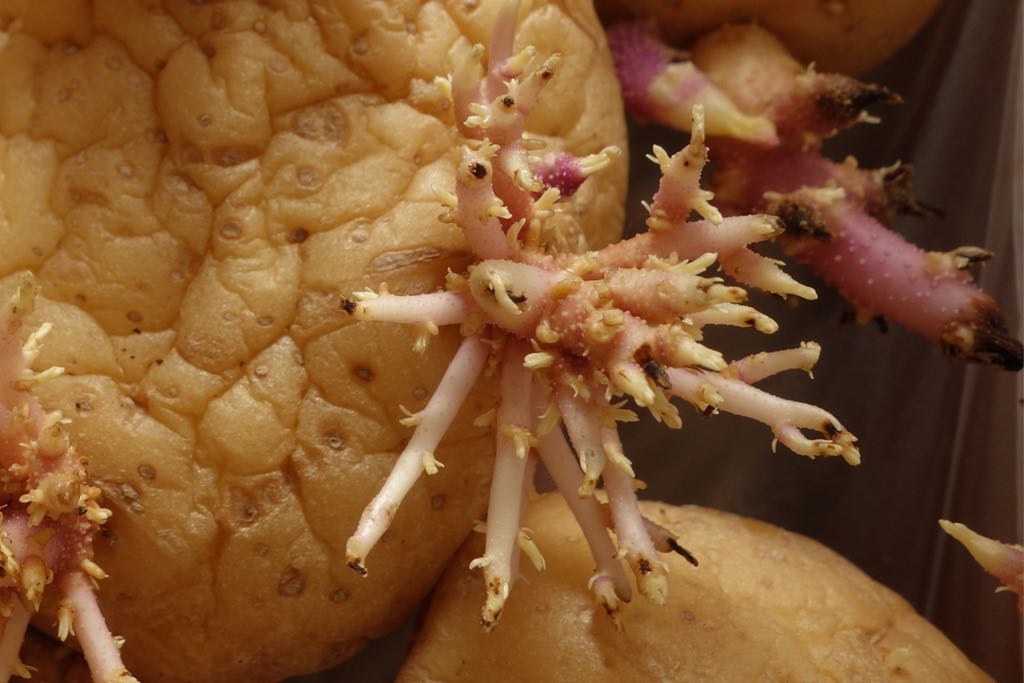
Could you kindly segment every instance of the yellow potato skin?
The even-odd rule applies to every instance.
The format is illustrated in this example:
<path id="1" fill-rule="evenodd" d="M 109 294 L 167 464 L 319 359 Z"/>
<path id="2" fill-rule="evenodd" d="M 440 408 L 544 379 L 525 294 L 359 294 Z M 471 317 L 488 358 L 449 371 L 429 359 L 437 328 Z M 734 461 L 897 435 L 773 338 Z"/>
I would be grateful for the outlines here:
<path id="1" fill-rule="evenodd" d="M 618 21 L 628 19 L 651 19 L 670 42 L 680 45 L 688 44 L 701 35 L 730 22 L 756 21 L 773 33 L 803 62 L 814 62 L 819 70 L 859 75 L 877 66 L 911 39 L 938 8 L 941 0 L 678 0 L 671 2 L 655 0 L 595 0 L 603 21 Z"/>
<path id="2" fill-rule="evenodd" d="M 345 565 L 344 543 L 409 436 L 399 407 L 422 409 L 460 339 L 455 329 L 443 332 L 422 356 L 411 351 L 414 332 L 403 326 L 354 323 L 340 307 L 344 295 L 385 282 L 398 293 L 430 292 L 468 261 L 458 228 L 440 221 L 433 187 L 451 188 L 458 141 L 446 103 L 431 81 L 450 69 L 449 50 L 487 40 L 498 2 L 326 1 L 251 2 L 0 0 L 0 297 L 8 296 L 20 271 L 33 270 L 43 290 L 33 323 L 54 322 L 36 366 L 63 365 L 67 374 L 38 390 L 45 406 L 62 410 L 114 517 L 96 542 L 96 560 L 110 575 L 98 592 L 113 633 L 125 636 L 124 661 L 142 681 L 269 681 L 330 666 L 394 627 L 420 601 L 485 508 L 494 437 L 471 421 L 493 405 L 493 387 L 482 381 L 436 455 L 448 468 L 415 486 L 370 561 L 365 580 Z M 520 44 L 534 43 L 541 53 L 564 52 L 567 59 L 527 125 L 531 132 L 580 155 L 626 141 L 621 105 L 603 35 L 589 2 L 522 2 Z M 594 247 L 615 238 L 621 226 L 626 164 L 584 184 L 573 207 Z M 56 605 L 48 604 L 36 624 L 51 629 Z"/>
<path id="3" fill-rule="evenodd" d="M 469 560 L 482 554 L 482 538 L 471 538 L 444 575 L 412 652 L 397 679 L 398 683 L 558 681 L 562 683 L 648 683 L 652 681 L 713 681 L 717 683 L 760 681 L 959 682 L 991 680 L 903 600 L 829 549 L 809 539 L 757 521 L 702 508 L 645 502 L 640 505 L 646 517 L 679 535 L 679 540 L 701 563 L 695 568 L 676 555 L 664 556 L 670 567 L 668 604 L 659 607 L 637 595 L 620 609 L 621 632 L 596 605 L 587 587 L 594 563 L 581 533 L 561 496 L 549 495 L 533 501 L 526 521 L 548 566 L 539 573 L 526 562 L 495 630 L 484 634 L 478 620 L 484 589 L 478 574 L 466 571 Z"/>

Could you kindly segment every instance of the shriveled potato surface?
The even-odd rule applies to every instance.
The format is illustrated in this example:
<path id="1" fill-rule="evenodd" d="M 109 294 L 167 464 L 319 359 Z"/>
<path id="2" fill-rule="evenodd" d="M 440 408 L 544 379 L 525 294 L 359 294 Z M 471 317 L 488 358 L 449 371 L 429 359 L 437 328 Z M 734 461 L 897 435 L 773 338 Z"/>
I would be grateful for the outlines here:
<path id="1" fill-rule="evenodd" d="M 941 0 L 677 0 L 669 2 L 662 0 L 595 0 L 599 11 L 606 20 L 646 19 L 654 21 L 662 34 L 682 45 L 728 22 L 756 21 L 778 36 L 801 62 L 814 62 L 820 70 L 859 75 L 878 65 L 912 38 L 938 8 Z"/>
<path id="2" fill-rule="evenodd" d="M 101 584 L 100 598 L 113 632 L 126 636 L 125 660 L 146 681 L 269 681 L 335 664 L 398 623 L 424 595 L 485 506 L 493 438 L 470 421 L 493 401 L 486 386 L 471 399 L 437 454 L 447 468 L 414 488 L 370 562 L 366 580 L 344 565 L 344 542 L 411 432 L 399 425 L 400 405 L 416 411 L 426 403 L 458 341 L 456 332 L 439 336 L 422 357 L 410 351 L 414 332 L 400 326 L 353 324 L 340 308 L 341 296 L 386 281 L 393 292 L 430 291 L 467 262 L 459 230 L 436 219 L 442 210 L 431 188 L 451 188 L 458 143 L 446 104 L 431 81 L 449 70 L 449 54 L 488 39 L 497 2 L 338 1 L 252 2 L 0 0 L 0 296 L 7 296 L 19 271 L 34 270 L 44 290 L 34 321 L 55 323 L 37 366 L 61 365 L 68 372 L 38 392 L 48 407 L 63 410 L 114 515 L 97 547 L 97 561 L 112 576 Z M 588 2 L 522 2 L 518 42 L 566 57 L 530 121 L 530 131 L 580 155 L 625 142 L 621 106 L 602 34 Z M 620 228 L 626 165 L 622 162 L 582 188 L 574 203 L 593 245 L 611 240 Z M 37 624 L 51 629 L 53 604 Z"/>
<path id="3" fill-rule="evenodd" d="M 861 682 L 904 681 L 987 681 L 991 680 L 903 600 L 827 548 L 811 540 L 758 521 L 693 506 L 678 507 L 652 502 L 641 503 L 646 517 L 678 534 L 680 543 L 700 560 L 696 569 L 676 555 L 665 556 L 670 568 L 668 603 L 661 608 L 638 596 L 620 610 L 621 632 L 594 602 L 586 584 L 593 570 L 593 559 L 572 515 L 561 497 L 549 495 L 533 503 L 527 521 L 548 567 L 538 574 L 527 563 L 493 633 L 483 633 L 477 620 L 484 590 L 479 577 L 466 571 L 466 564 L 483 551 L 480 539 L 471 539 L 452 563 L 439 586 L 421 634 L 398 679 L 399 683 L 478 681 L 506 682 L 533 681 L 636 683 L 656 681 L 857 681 Z"/>

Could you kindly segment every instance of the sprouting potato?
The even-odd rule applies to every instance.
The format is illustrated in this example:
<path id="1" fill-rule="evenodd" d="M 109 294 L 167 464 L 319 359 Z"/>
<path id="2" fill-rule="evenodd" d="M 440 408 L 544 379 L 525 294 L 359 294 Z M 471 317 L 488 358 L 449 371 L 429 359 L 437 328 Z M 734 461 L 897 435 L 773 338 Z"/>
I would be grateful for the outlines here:
<path id="1" fill-rule="evenodd" d="M 6 301 L 25 270 L 33 271 L 42 291 L 27 329 L 54 324 L 34 367 L 62 366 L 66 373 L 36 390 L 45 408 L 61 410 L 113 517 L 95 540 L 95 561 L 111 576 L 99 583 L 100 602 L 113 633 L 125 636 L 124 661 L 140 681 L 271 680 L 337 663 L 398 623 L 424 595 L 485 506 L 493 439 L 488 428 L 471 426 L 474 417 L 493 406 L 493 382 L 472 395 L 436 456 L 458 475 L 432 478 L 412 492 L 375 552 L 375 571 L 364 581 L 345 566 L 345 540 L 408 438 L 399 408 L 422 409 L 458 343 L 458 332 L 441 332 L 420 356 L 411 350 L 416 329 L 356 322 L 342 310 L 342 293 L 386 283 L 395 294 L 430 292 L 469 260 L 459 228 L 442 222 L 434 188 L 452 187 L 458 152 L 452 115 L 433 82 L 472 43 L 487 42 L 497 5 L 491 2 L 288 2 L 272 8 L 258 3 L 96 2 L 0 3 L 0 294 Z M 602 32 L 588 4 L 567 1 L 522 3 L 517 40 L 566 57 L 527 122 L 527 130 L 551 149 L 584 156 L 625 141 L 621 104 Z M 582 186 L 565 209 L 585 234 L 568 235 L 578 247 L 606 245 L 621 227 L 626 165 L 619 161 Z M 52 629 L 57 601 L 50 600 L 35 623 Z"/>
<path id="2" fill-rule="evenodd" d="M 735 281 L 774 293 L 813 299 L 817 294 L 748 246 L 779 235 L 778 220 L 764 215 L 723 216 L 699 182 L 708 157 L 702 105 L 693 106 L 690 143 L 674 155 L 655 145 L 651 157 L 663 175 L 648 208 L 645 232 L 601 249 L 573 255 L 559 248 L 565 224 L 550 225 L 560 203 L 621 152 L 613 146 L 582 159 L 565 153 L 543 157 L 531 155 L 522 124 L 560 62 L 560 55 L 541 56 L 530 46 L 512 51 L 516 3 L 508 1 L 497 18 L 489 50 L 478 44 L 439 84 L 450 97 L 465 144 L 454 192 L 439 192 L 449 209 L 444 218 L 458 225 L 475 260 L 464 272 L 450 272 L 443 290 L 411 296 L 371 290 L 354 291 L 342 307 L 357 320 L 416 325 L 423 341 L 442 326 L 459 325 L 464 339 L 427 405 L 402 421 L 416 428 L 383 486 L 365 510 L 346 546 L 348 566 L 365 577 L 369 572 L 367 561 L 420 476 L 439 473 L 435 451 L 479 376 L 489 371 L 501 373 L 498 410 L 489 412 L 497 445 L 487 516 L 485 553 L 470 563 L 470 569 L 482 569 L 486 588 L 481 623 L 488 630 L 496 627 L 524 555 L 539 568 L 546 564 L 521 522 L 540 460 L 584 530 L 597 569 L 587 585 L 613 621 L 633 593 L 617 557 L 627 559 L 643 596 L 659 605 L 667 602 L 667 566 L 657 555 L 671 550 L 690 557 L 678 543 L 664 541 L 644 522 L 636 498 L 636 474 L 619 438 L 618 423 L 637 420 L 629 404 L 646 409 L 669 428 L 681 428 L 682 418 L 670 399 L 680 398 L 708 416 L 721 410 L 761 421 L 771 428 L 775 441 L 806 457 L 840 456 L 852 466 L 861 463 L 856 437 L 822 408 L 769 395 L 752 384 L 789 369 L 811 370 L 821 350 L 814 342 L 784 351 L 762 352 L 727 364 L 721 352 L 705 344 L 704 327 L 718 325 L 750 327 L 769 335 L 779 324 L 748 305 L 746 290 L 703 275 L 716 261 Z M 616 541 L 609 540 L 594 493 L 601 480 Z"/>

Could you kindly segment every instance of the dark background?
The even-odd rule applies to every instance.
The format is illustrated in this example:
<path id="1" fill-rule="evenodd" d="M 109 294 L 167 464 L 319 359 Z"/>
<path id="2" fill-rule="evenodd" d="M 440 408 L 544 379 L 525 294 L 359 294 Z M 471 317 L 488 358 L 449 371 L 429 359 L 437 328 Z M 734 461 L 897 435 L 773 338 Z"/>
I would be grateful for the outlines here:
<path id="1" fill-rule="evenodd" d="M 795 264 L 787 270 L 819 290 L 820 300 L 791 309 L 772 297 L 754 295 L 753 303 L 780 322 L 781 331 L 767 338 L 750 331 L 721 328 L 709 339 L 731 359 L 756 350 L 789 348 L 804 340 L 817 340 L 824 349 L 813 382 L 800 372 L 765 381 L 765 389 L 785 397 L 815 403 L 833 412 L 860 440 L 864 464 L 854 469 L 837 458 L 809 461 L 782 448 L 772 455 L 766 426 L 724 414 L 707 420 L 683 408 L 684 428 L 674 433 L 648 419 L 625 427 L 626 451 L 649 486 L 643 496 L 678 503 L 693 503 L 753 516 L 820 540 L 902 595 L 950 637 L 973 660 L 1000 682 L 1022 681 L 1021 620 L 1013 594 L 992 594 L 997 583 L 976 565 L 965 550 L 938 530 L 939 517 L 964 522 L 986 536 L 1019 542 L 1022 536 L 1024 409 L 1021 375 L 945 361 L 937 346 L 893 325 L 884 335 L 874 326 L 838 328 L 844 302 Z M 983 287 L 998 300 L 1016 337 L 1021 338 L 1022 214 L 1021 3 L 1010 0 L 947 1 L 923 32 L 884 67 L 866 77 L 904 95 L 904 105 L 881 111 L 882 125 L 863 125 L 831 142 L 828 149 L 835 159 L 854 152 L 864 166 L 876 167 L 901 159 L 915 163 L 917 196 L 946 210 L 944 219 L 906 219 L 897 226 L 909 239 L 928 249 L 944 251 L 968 243 L 998 252 L 978 276 Z M 341 668 L 299 681 L 391 681 L 398 670 L 412 634 L 412 620 L 393 635 L 373 644 Z M 629 229 L 642 229 L 643 214 L 638 202 L 651 196 L 658 171 L 641 156 L 656 141 L 671 152 L 685 144 L 687 137 L 651 126 L 631 129 L 632 164 Z"/>

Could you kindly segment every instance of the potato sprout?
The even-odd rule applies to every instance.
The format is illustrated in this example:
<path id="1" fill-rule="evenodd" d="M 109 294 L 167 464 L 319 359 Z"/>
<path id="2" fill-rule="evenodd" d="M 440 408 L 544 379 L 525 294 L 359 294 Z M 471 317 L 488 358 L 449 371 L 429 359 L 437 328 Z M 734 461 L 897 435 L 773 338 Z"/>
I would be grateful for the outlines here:
<path id="1" fill-rule="evenodd" d="M 483 571 L 486 595 L 482 624 L 493 628 L 510 593 L 521 553 L 543 568 L 543 556 L 522 524 L 536 460 L 542 461 L 571 507 L 591 547 L 596 568 L 590 584 L 596 599 L 613 618 L 632 590 L 621 560 L 626 560 L 644 597 L 663 604 L 668 586 L 659 552 L 674 550 L 688 556 L 675 538 L 643 517 L 637 504 L 635 475 L 619 439 L 616 423 L 635 419 L 622 396 L 674 429 L 682 425 L 672 397 L 682 398 L 704 413 L 731 412 L 767 423 L 777 440 L 803 456 L 840 456 L 853 465 L 860 461 L 854 438 L 832 415 L 816 407 L 774 397 L 749 385 L 762 377 L 791 368 L 809 369 L 818 355 L 817 345 L 750 357 L 731 364 L 701 340 L 705 325 L 748 326 L 770 334 L 778 325 L 745 303 L 745 290 L 704 273 L 716 262 L 737 281 L 779 294 L 815 298 L 813 290 L 792 280 L 775 262 L 751 251 L 747 245 L 780 235 L 781 221 L 765 214 L 723 218 L 698 180 L 707 158 L 703 107 L 693 107 L 692 142 L 674 156 L 657 147 L 651 159 L 661 167 L 662 182 L 649 207 L 648 232 L 597 251 L 576 254 L 557 251 L 558 235 L 548 219 L 558 211 L 560 200 L 620 154 L 612 147 L 586 158 L 542 153 L 536 141 L 524 139 L 524 121 L 558 66 L 559 56 L 541 57 L 530 47 L 512 53 L 517 4 L 508 2 L 499 14 L 485 64 L 483 46 L 476 46 L 439 85 L 450 97 L 465 144 L 453 192 L 438 192 L 476 259 L 466 273 L 450 274 L 444 291 L 410 297 L 368 291 L 351 294 L 343 306 L 357 320 L 402 322 L 425 330 L 420 346 L 439 325 L 461 325 L 464 340 L 426 408 L 405 421 L 416 429 L 383 487 L 368 506 L 347 545 L 347 561 L 358 573 L 367 574 L 367 558 L 421 473 L 445 477 L 433 452 L 477 378 L 491 367 L 500 369 L 501 398 L 494 420 L 497 443 L 484 553 L 470 565 Z M 594 494 L 600 480 L 605 484 L 607 507 Z M 704 219 L 688 221 L 694 210 Z M 810 439 L 803 429 L 821 434 Z"/>

